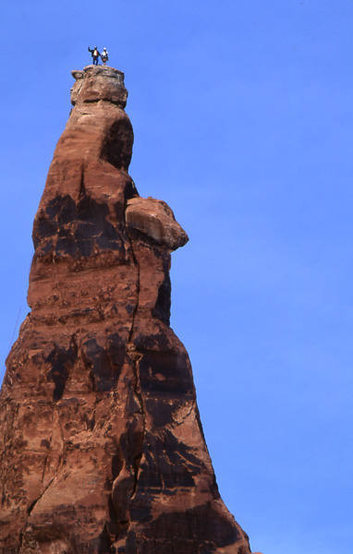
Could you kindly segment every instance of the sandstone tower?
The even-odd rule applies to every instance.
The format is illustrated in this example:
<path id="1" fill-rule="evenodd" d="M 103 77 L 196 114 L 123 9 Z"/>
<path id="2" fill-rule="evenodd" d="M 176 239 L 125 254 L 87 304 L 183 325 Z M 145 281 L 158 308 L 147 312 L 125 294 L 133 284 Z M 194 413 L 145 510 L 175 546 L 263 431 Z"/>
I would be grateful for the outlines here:
<path id="1" fill-rule="evenodd" d="M 191 367 L 187 353 L 169 325 L 170 305 L 170 252 L 187 243 L 187 235 L 176 221 L 170 208 L 162 201 L 140 197 L 128 172 L 132 151 L 133 133 L 130 121 L 124 110 L 127 97 L 123 73 L 110 67 L 89 66 L 73 73 L 75 80 L 71 95 L 73 109 L 65 129 L 57 145 L 33 228 L 34 253 L 27 301 L 31 309 L 7 360 L 7 369 L 0 397 L 0 552 L 4 554 L 25 553 L 50 553 L 201 554 L 216 553 L 249 554 L 248 537 L 236 523 L 219 496 L 197 409 Z"/>

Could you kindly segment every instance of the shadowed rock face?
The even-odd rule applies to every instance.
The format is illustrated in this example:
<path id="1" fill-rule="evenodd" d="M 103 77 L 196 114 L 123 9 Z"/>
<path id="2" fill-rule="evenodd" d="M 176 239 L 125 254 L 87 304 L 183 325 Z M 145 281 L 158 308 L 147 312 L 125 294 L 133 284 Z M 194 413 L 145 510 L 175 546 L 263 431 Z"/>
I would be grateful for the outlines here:
<path id="1" fill-rule="evenodd" d="M 55 151 L 33 229 L 34 253 L 27 299 L 31 309 L 7 360 L 7 370 L 0 397 L 0 485 L 1 499 L 0 522 L 0 553 L 59 553 L 194 554 L 221 553 L 246 554 L 250 552 L 247 537 L 227 510 L 219 496 L 211 463 L 204 440 L 196 403 L 191 367 L 187 353 L 169 326 L 170 302 L 170 251 L 188 242 L 187 236 L 166 204 L 157 200 L 140 198 L 127 171 L 132 152 L 133 132 L 129 119 L 123 110 L 127 96 L 122 73 L 110 68 L 88 66 L 82 71 L 73 72 L 76 82 L 72 91 L 73 110 Z"/>

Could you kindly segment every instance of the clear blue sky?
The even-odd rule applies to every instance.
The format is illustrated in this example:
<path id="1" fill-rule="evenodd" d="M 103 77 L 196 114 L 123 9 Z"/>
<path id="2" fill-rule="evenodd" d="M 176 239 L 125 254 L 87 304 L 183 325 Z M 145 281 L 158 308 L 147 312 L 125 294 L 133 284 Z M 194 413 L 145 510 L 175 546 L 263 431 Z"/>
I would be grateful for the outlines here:
<path id="1" fill-rule="evenodd" d="M 136 133 L 131 172 L 141 195 L 161 198 L 168 202 L 191 237 L 188 245 L 173 255 L 173 327 L 187 347 L 192 360 L 201 414 L 221 493 L 231 511 L 250 535 L 252 548 L 270 554 L 353 554 L 352 502 L 353 254 L 353 1 L 349 0 L 128 0 L 43 2 L 19 0 L 2 4 L 0 25 L 2 46 L 0 125 L 2 204 L 1 216 L 0 323 L 2 365 L 26 312 L 26 291 L 32 251 L 31 228 L 52 155 L 69 113 L 70 70 L 89 64 L 87 45 L 109 48 L 112 65 L 126 72 L 126 84 L 130 94 L 127 109 Z"/>

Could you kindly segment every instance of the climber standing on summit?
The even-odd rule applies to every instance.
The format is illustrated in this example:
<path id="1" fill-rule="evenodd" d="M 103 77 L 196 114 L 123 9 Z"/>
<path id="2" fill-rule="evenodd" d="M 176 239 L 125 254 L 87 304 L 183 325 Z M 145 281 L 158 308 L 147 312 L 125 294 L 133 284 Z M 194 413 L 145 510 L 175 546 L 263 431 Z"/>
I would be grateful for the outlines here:
<path id="1" fill-rule="evenodd" d="M 98 50 L 96 45 L 94 48 L 95 49 L 90 49 L 90 47 L 88 47 L 88 51 L 91 53 L 93 61 L 93 65 L 98 65 L 98 59 L 100 55 L 99 51 Z"/>
<path id="2" fill-rule="evenodd" d="M 107 47 L 104 47 L 102 52 L 101 54 L 101 58 L 104 65 L 106 65 L 106 61 L 107 62 L 109 58 L 108 56 L 108 52 L 106 48 Z"/>

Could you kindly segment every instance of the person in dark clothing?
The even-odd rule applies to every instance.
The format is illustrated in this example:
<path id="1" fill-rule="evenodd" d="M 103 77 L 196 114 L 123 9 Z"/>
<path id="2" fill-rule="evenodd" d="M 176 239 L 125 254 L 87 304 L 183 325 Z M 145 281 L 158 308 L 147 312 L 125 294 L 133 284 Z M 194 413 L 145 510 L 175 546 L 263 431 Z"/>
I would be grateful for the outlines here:
<path id="1" fill-rule="evenodd" d="M 95 49 L 90 49 L 90 47 L 88 47 L 88 51 L 91 53 L 93 62 L 93 65 L 98 65 L 98 59 L 100 55 L 99 51 L 98 50 L 96 45 L 94 48 Z"/>

